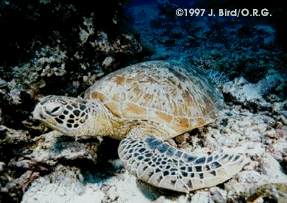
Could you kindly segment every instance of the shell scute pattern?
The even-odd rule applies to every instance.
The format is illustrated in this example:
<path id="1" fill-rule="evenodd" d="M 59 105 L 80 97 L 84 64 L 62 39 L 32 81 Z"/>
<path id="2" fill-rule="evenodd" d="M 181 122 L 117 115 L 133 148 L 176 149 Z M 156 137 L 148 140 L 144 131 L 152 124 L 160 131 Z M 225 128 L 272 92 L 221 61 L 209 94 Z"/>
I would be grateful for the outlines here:
<path id="1" fill-rule="evenodd" d="M 201 126 L 213 121 L 216 117 L 217 109 L 217 104 L 215 103 L 221 99 L 219 94 L 214 93 L 214 88 L 193 69 L 188 70 L 170 62 L 157 61 L 145 62 L 126 67 L 104 77 L 87 90 L 84 98 L 93 99 L 97 99 L 104 103 L 110 111 L 117 116 L 127 120 L 140 119 L 148 120 L 164 124 L 166 128 L 173 128 L 173 134 L 176 135 Z"/>

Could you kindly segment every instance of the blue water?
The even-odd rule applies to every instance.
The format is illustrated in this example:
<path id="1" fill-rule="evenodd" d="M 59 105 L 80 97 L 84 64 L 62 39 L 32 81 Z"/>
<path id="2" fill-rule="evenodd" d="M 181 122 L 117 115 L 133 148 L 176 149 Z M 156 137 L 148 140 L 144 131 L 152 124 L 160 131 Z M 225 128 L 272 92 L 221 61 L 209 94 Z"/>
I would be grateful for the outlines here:
<path id="1" fill-rule="evenodd" d="M 173 59 L 190 63 L 207 70 L 214 70 L 225 74 L 230 80 L 241 75 L 251 82 L 257 82 L 260 78 L 265 76 L 269 70 L 275 67 L 282 74 L 286 75 L 286 69 L 282 63 L 285 53 L 282 41 L 277 38 L 281 31 L 277 27 L 281 22 L 275 17 L 236 17 L 230 16 L 226 17 L 218 16 L 212 17 L 206 16 L 195 16 L 179 17 L 174 14 L 177 8 L 216 8 L 220 5 L 225 6 L 221 8 L 236 8 L 241 3 L 233 4 L 228 1 L 169 1 L 133 1 L 125 7 L 126 14 L 132 18 L 131 25 L 139 37 L 148 54 L 143 60 L 162 59 L 166 60 Z"/>

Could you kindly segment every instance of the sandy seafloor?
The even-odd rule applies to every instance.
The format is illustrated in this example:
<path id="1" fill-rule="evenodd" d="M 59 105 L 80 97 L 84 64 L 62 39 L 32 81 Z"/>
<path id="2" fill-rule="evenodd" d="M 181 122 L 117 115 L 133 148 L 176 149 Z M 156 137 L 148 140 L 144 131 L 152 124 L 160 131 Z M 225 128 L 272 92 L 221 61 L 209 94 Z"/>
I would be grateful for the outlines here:
<path id="1" fill-rule="evenodd" d="M 20 129 L 7 124 L 5 107 L 1 106 L 0 113 L 1 131 L 6 138 L 0 140 L 3 147 L 6 141 L 13 148 L 16 139 L 20 143 L 28 144 L 19 148 L 23 156 L 10 157 L 1 151 L 8 159 L 0 159 L 1 193 L 19 194 L 14 188 L 23 191 L 20 201 L 24 203 L 45 202 L 53 203 L 111 202 L 127 203 L 164 202 L 218 203 L 225 202 L 287 202 L 287 116 L 286 83 L 287 79 L 286 54 L 276 36 L 278 29 L 272 24 L 261 20 L 228 18 L 217 18 L 211 20 L 207 18 L 175 18 L 169 11 L 177 6 L 171 1 L 159 1 L 155 3 L 137 3 L 126 5 L 124 10 L 131 20 L 129 21 L 132 31 L 143 48 L 130 38 L 128 48 L 109 48 L 115 42 L 107 38 L 104 31 L 97 31 L 92 21 L 93 15 L 83 19 L 79 33 L 79 39 L 83 54 L 79 52 L 80 58 L 85 56 L 86 43 L 90 43 L 94 48 L 104 52 L 103 57 L 98 58 L 102 67 L 113 69 L 117 65 L 118 53 L 128 55 L 132 52 L 145 52 L 138 59 L 125 58 L 127 64 L 147 60 L 175 60 L 195 65 L 206 71 L 206 75 L 212 80 L 223 94 L 225 103 L 216 122 L 174 139 L 175 144 L 182 149 L 196 153 L 205 153 L 222 150 L 246 154 L 248 162 L 239 173 L 229 180 L 217 186 L 195 191 L 185 194 L 158 189 L 141 182 L 127 172 L 116 155 L 118 142 L 99 138 L 86 141 L 76 140 L 61 135 L 38 126 L 31 127 L 30 121 L 26 123 L 26 129 Z M 45 47 L 36 52 L 33 60 L 14 67 L 14 74 L 28 71 L 24 67 L 43 68 L 42 77 L 49 77 L 49 68 L 45 65 L 51 63 L 56 67 L 51 73 L 58 77 L 65 76 L 69 63 L 65 63 L 69 53 L 65 52 L 61 46 Z M 0 92 L 12 105 L 25 101 L 18 92 L 26 88 L 17 86 L 22 80 L 8 80 L 0 77 Z M 82 91 L 105 73 L 101 68 L 89 73 L 83 68 L 81 77 L 69 82 L 79 89 L 67 93 L 72 95 Z M 40 95 L 51 94 L 56 91 L 45 88 L 50 84 L 46 82 Z M 36 76 L 32 79 L 34 85 L 36 79 L 37 89 L 42 84 Z M 80 61 L 81 66 L 89 66 L 91 62 Z M 62 91 L 70 91 L 68 86 Z M 22 171 L 12 173 L 8 170 Z M 36 91 L 30 85 L 30 90 Z M 96 39 L 89 37 L 96 35 Z M 5 180 L 7 176 L 11 182 Z M 85 85 L 79 86 L 82 81 Z"/>

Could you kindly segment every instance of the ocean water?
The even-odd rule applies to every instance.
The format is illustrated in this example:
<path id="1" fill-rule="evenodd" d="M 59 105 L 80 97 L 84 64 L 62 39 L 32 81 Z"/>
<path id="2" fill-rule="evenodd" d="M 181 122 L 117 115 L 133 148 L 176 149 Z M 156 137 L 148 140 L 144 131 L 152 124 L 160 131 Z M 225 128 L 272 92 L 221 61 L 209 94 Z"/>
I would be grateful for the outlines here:
<path id="1" fill-rule="evenodd" d="M 263 2 L 255 1 L 252 3 L 234 1 L 139 1 L 133 1 L 125 7 L 125 13 L 132 18 L 131 23 L 133 31 L 139 36 L 148 55 L 145 59 L 173 59 L 194 64 L 204 69 L 221 72 L 231 79 L 238 76 L 246 77 L 248 81 L 255 83 L 268 72 L 268 70 L 274 68 L 286 76 L 286 70 L 285 65 L 281 63 L 283 59 L 286 48 L 286 38 L 282 37 L 286 32 L 286 25 L 284 9 L 274 2 L 273 6 L 266 8 L 270 2 Z M 214 16 L 209 16 L 212 9 Z M 176 13 L 178 8 L 180 11 L 179 15 Z M 238 17 L 236 13 L 238 10 Z"/>

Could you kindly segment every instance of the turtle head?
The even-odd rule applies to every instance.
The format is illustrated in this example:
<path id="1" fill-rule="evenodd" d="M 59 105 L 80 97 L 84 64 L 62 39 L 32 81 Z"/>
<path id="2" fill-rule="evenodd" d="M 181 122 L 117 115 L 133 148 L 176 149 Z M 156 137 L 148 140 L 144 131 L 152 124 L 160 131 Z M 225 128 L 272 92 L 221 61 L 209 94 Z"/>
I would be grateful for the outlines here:
<path id="1" fill-rule="evenodd" d="M 92 125 L 91 124 L 93 119 L 91 115 L 91 111 L 87 101 L 83 99 L 79 98 L 68 97 L 62 96 L 48 96 L 41 99 L 39 103 L 36 106 L 33 112 L 33 118 L 41 121 L 50 127 L 63 133 L 66 135 L 75 136 L 81 136 L 91 134 Z"/>

